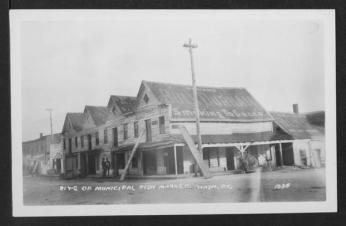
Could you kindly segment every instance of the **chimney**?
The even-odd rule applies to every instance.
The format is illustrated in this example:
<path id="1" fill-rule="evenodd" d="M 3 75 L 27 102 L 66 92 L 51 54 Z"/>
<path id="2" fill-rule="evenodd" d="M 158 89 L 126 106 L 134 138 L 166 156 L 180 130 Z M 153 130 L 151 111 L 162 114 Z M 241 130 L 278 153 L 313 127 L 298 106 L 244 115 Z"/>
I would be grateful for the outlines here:
<path id="1" fill-rule="evenodd" d="M 43 133 L 40 133 L 40 138 L 42 138 L 43 137 Z"/>
<path id="2" fill-rule="evenodd" d="M 293 112 L 296 114 L 300 113 L 299 112 L 298 104 L 293 104 Z"/>

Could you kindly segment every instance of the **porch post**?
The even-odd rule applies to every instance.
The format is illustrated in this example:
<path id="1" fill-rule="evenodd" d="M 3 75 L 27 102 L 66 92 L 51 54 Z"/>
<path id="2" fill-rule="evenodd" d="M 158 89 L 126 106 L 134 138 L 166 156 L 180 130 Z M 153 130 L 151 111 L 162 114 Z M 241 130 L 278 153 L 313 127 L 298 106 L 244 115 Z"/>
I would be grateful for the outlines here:
<path id="1" fill-rule="evenodd" d="M 178 175 L 177 166 L 177 158 L 176 149 L 176 145 L 173 146 L 174 152 L 174 156 L 175 170 L 175 175 Z"/>
<path id="2" fill-rule="evenodd" d="M 285 165 L 284 164 L 283 161 L 282 148 L 282 144 L 280 141 L 279 146 L 280 150 L 279 148 L 280 152 L 280 158 L 281 166 Z"/>
<path id="3" fill-rule="evenodd" d="M 88 152 L 85 153 L 86 161 L 86 170 L 85 171 L 88 176 L 89 172 L 89 165 Z"/>

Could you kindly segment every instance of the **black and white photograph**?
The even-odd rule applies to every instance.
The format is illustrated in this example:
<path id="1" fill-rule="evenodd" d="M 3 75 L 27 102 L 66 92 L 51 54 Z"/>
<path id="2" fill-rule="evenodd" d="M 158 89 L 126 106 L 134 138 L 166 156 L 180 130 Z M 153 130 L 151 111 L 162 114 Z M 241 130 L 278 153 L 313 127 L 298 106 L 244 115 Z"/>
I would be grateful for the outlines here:
<path id="1" fill-rule="evenodd" d="M 13 209 L 15 216 L 128 215 L 269 213 L 336 212 L 336 159 L 335 35 L 334 10 L 12 10 L 10 14 L 12 143 Z"/>

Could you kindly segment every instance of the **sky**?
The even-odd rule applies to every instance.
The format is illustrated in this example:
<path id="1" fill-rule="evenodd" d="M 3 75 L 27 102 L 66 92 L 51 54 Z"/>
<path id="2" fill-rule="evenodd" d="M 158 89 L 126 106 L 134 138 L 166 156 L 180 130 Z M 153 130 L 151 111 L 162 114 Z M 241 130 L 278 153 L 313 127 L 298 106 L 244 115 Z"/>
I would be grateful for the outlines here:
<path id="1" fill-rule="evenodd" d="M 85 105 L 106 106 L 110 95 L 123 95 L 136 96 L 142 80 L 186 84 L 191 84 L 190 60 L 188 50 L 182 46 L 190 37 L 199 47 L 193 51 L 197 86 L 245 87 L 268 111 L 279 111 L 292 112 L 292 103 L 298 103 L 300 112 L 324 110 L 324 82 L 323 25 L 319 20 L 286 18 L 275 19 L 267 18 L 248 18 L 214 14 L 205 16 L 193 13 L 182 16 L 167 12 L 165 13 L 137 16 L 126 16 L 114 13 L 114 17 L 108 15 L 77 20 L 71 19 L 51 20 L 45 19 L 25 21 L 21 23 L 20 34 L 20 59 L 22 94 L 22 132 L 23 140 L 37 139 L 40 133 L 50 134 L 49 112 L 45 109 L 53 107 L 53 133 L 61 132 L 66 112 L 82 112 Z"/>

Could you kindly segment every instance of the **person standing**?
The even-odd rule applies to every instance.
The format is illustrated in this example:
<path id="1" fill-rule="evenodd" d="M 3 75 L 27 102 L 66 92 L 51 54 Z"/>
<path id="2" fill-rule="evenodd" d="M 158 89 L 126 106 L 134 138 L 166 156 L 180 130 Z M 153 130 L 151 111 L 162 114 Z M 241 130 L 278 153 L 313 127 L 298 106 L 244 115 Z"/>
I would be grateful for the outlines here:
<path id="1" fill-rule="evenodd" d="M 106 175 L 106 162 L 104 157 L 102 160 L 103 177 L 107 176 Z"/>
<path id="2" fill-rule="evenodd" d="M 108 158 L 106 158 L 106 175 L 109 176 L 110 166 L 110 160 L 109 162 Z"/>

